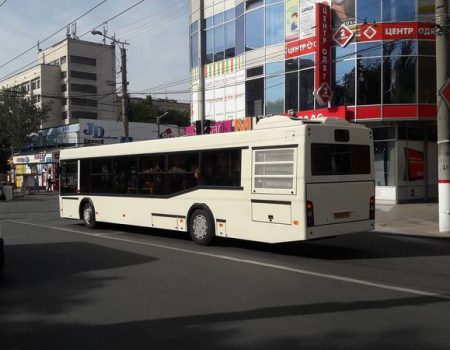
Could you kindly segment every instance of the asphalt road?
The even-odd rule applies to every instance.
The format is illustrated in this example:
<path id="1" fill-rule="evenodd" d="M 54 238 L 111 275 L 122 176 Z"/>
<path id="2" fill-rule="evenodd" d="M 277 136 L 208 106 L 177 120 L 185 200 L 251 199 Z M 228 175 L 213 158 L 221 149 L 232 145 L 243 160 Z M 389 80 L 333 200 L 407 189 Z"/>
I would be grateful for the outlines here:
<path id="1" fill-rule="evenodd" d="M 312 242 L 272 245 L 221 239 L 214 247 L 199 247 L 180 233 L 113 225 L 107 225 L 95 230 L 86 229 L 75 221 L 62 220 L 58 216 L 57 196 L 40 196 L 0 203 L 0 225 L 6 244 L 6 265 L 0 284 L 0 349 L 314 349 L 450 349 L 450 240 L 365 233 Z"/>

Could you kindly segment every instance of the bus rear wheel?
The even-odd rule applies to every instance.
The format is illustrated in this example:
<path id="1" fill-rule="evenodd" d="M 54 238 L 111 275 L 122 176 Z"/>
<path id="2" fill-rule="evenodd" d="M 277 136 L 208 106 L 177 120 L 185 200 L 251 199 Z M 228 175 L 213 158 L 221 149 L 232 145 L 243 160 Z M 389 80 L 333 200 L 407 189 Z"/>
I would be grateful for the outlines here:
<path id="1" fill-rule="evenodd" d="M 196 209 L 191 216 L 189 226 L 189 232 L 191 237 L 194 242 L 200 245 L 208 245 L 212 244 L 215 237 L 215 230 L 213 218 L 211 216 L 206 210 L 200 209 Z"/>
<path id="2" fill-rule="evenodd" d="M 82 221 L 84 225 L 85 226 L 92 229 L 96 227 L 95 211 L 93 205 L 88 202 L 84 204 L 82 212 Z"/>

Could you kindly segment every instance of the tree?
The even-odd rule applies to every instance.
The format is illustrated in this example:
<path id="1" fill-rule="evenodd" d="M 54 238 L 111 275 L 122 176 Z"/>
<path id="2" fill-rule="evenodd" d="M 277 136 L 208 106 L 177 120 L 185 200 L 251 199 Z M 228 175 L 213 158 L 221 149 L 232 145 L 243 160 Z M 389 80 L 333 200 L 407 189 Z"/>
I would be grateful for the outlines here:
<path id="1" fill-rule="evenodd" d="M 130 118 L 130 121 L 135 122 L 156 123 L 156 117 L 166 112 L 166 110 L 162 110 L 155 107 L 152 98 L 149 94 L 145 99 L 132 99 L 129 104 L 130 108 L 129 114 Z M 167 109 L 168 114 L 161 119 L 161 123 L 166 124 L 173 124 L 179 126 L 186 126 L 190 125 L 190 119 L 189 112 L 184 113 L 179 111 Z"/>
<path id="2" fill-rule="evenodd" d="M 0 92 L 0 172 L 7 171 L 7 160 L 11 154 L 11 150 L 18 149 L 26 145 L 30 134 L 39 130 L 42 123 L 47 117 L 48 107 L 39 108 L 16 92 Z"/>

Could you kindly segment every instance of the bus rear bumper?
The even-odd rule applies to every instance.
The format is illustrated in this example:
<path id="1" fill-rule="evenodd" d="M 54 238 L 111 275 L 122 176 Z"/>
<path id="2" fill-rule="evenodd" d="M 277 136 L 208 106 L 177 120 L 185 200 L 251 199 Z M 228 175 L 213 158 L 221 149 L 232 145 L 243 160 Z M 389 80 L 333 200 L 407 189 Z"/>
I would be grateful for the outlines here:
<path id="1" fill-rule="evenodd" d="M 315 226 L 307 228 L 307 235 L 306 239 L 312 239 L 330 237 L 353 233 L 362 232 L 367 232 L 375 229 L 375 220 L 365 220 L 363 221 L 347 222 L 343 223 L 333 224 L 327 225 Z"/>

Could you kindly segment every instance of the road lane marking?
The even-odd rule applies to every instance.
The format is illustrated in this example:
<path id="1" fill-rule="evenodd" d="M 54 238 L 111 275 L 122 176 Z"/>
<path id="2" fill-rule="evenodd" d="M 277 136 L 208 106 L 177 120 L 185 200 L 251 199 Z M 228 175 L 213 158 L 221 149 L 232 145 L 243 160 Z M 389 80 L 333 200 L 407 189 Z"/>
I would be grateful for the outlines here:
<path id="1" fill-rule="evenodd" d="M 183 248 L 179 248 L 158 244 L 111 236 L 107 233 L 99 233 L 97 234 L 84 232 L 76 230 L 52 226 L 14 220 L 5 220 L 14 223 L 34 226 L 51 229 L 64 231 L 83 235 L 87 236 L 107 239 L 142 245 L 200 256 L 204 256 L 219 259 L 247 264 L 257 266 L 264 267 L 310 276 L 350 283 L 371 287 L 393 291 L 429 297 L 433 297 L 446 300 L 450 300 L 450 294 L 435 293 L 421 290 L 374 282 L 337 275 L 322 273 L 275 264 L 266 263 L 253 260 L 237 258 L 229 256 L 204 252 L 200 252 Z"/>

